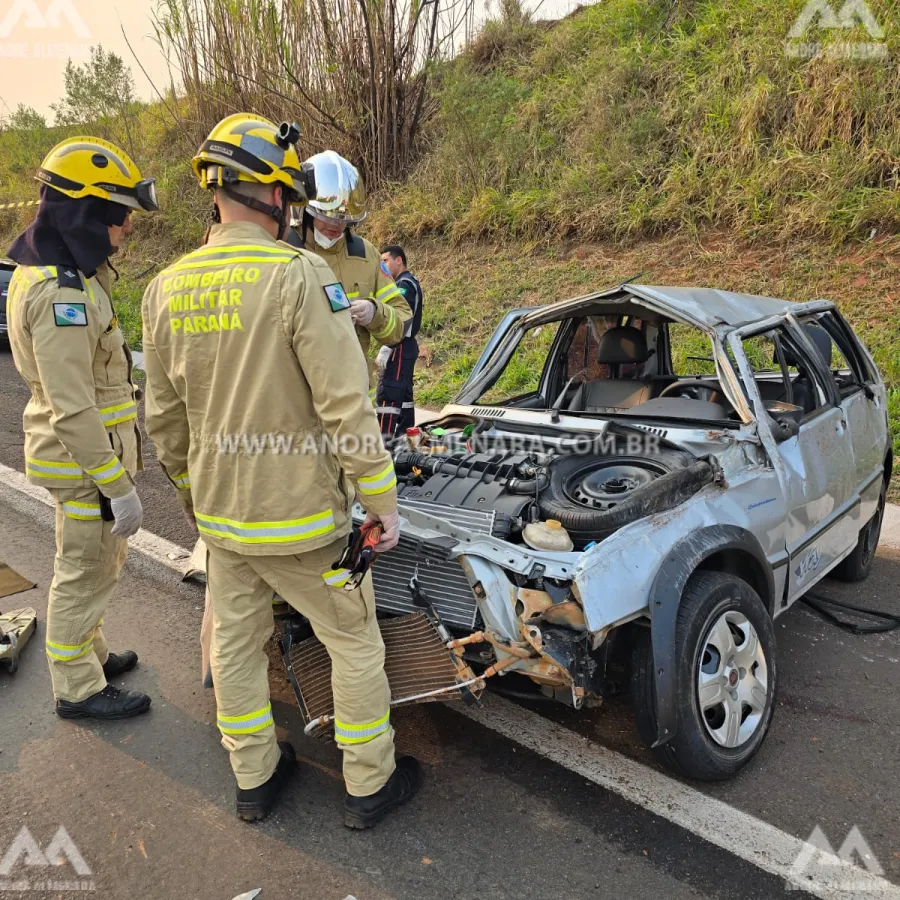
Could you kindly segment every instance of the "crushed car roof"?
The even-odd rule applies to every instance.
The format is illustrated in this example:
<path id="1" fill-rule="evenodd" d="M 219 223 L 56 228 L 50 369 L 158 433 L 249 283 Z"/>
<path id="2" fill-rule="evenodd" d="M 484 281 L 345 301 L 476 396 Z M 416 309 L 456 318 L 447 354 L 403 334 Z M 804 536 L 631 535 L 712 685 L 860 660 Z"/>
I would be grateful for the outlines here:
<path id="1" fill-rule="evenodd" d="M 722 324 L 734 327 L 783 313 L 800 304 L 774 298 L 748 294 L 729 292 L 708 288 L 631 285 L 626 285 L 623 290 L 645 299 L 657 302 L 702 324 L 713 327 Z"/>
<path id="2" fill-rule="evenodd" d="M 623 284 L 610 289 L 594 292 L 584 296 L 539 307 L 526 314 L 522 322 L 527 326 L 569 316 L 583 314 L 586 308 L 609 306 L 610 312 L 632 305 L 632 313 L 635 305 L 650 309 L 665 317 L 690 322 L 702 328 L 712 330 L 719 326 L 734 328 L 807 307 L 808 303 L 797 303 L 775 298 L 724 291 L 711 288 L 659 286 Z"/>

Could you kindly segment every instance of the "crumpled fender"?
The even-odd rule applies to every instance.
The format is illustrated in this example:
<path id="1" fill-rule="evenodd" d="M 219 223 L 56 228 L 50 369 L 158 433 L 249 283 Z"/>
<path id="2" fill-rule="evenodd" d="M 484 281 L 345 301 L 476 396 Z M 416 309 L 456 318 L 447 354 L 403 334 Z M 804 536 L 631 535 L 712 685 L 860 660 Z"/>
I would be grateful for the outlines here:
<path id="1" fill-rule="evenodd" d="M 683 591 L 690 577 L 704 561 L 714 554 L 724 550 L 739 550 L 753 556 L 758 561 L 767 581 L 767 595 L 761 598 L 770 610 L 775 592 L 775 580 L 771 567 L 759 542 L 751 532 L 734 525 L 721 524 L 708 526 L 691 533 L 676 544 L 670 551 L 655 577 L 649 596 L 652 648 L 654 664 L 657 730 L 656 747 L 671 740 L 677 730 L 676 695 L 676 621 Z"/>

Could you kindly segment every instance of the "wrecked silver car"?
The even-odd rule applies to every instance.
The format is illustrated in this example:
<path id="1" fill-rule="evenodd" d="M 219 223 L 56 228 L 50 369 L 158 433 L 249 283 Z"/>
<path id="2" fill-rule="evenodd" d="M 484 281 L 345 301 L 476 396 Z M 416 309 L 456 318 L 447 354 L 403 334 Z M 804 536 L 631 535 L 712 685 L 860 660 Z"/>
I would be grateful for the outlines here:
<path id="1" fill-rule="evenodd" d="M 714 290 L 626 285 L 569 301 L 507 314 L 453 404 L 394 452 L 402 517 L 402 543 L 372 568 L 378 611 L 387 619 L 428 610 L 460 662 L 458 678 L 513 677 L 574 708 L 599 705 L 623 671 L 629 678 L 640 733 L 667 766 L 683 776 L 706 780 L 728 778 L 758 751 L 771 721 L 778 677 L 773 620 L 827 574 L 856 582 L 869 574 L 878 540 L 892 461 L 884 386 L 871 357 L 831 302 L 797 303 Z"/>

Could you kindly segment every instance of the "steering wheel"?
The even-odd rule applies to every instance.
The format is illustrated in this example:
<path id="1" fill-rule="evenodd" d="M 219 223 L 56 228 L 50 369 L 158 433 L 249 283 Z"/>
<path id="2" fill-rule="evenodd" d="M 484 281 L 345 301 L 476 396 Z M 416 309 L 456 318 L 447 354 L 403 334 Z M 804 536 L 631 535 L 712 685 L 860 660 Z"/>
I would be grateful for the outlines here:
<path id="1" fill-rule="evenodd" d="M 672 383 L 664 388 L 657 399 L 675 395 L 684 396 L 689 399 L 702 400 L 717 403 L 723 399 L 723 392 L 718 379 L 686 379 Z"/>

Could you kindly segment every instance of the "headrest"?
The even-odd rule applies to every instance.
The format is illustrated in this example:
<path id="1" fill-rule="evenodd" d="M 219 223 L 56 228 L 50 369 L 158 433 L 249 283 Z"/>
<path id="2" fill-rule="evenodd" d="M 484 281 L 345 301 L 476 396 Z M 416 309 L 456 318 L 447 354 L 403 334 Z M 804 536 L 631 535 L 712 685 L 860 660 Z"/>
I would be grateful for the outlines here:
<path id="1" fill-rule="evenodd" d="M 600 339 L 597 355 L 597 362 L 601 364 L 613 365 L 617 364 L 642 363 L 647 361 L 649 354 L 645 336 L 640 330 L 632 326 L 617 326 L 606 331 Z"/>
<path id="2" fill-rule="evenodd" d="M 812 324 L 807 324 L 802 326 L 806 335 L 811 341 L 816 348 L 827 368 L 831 369 L 833 346 L 833 342 L 831 336 L 823 327 Z M 785 357 L 787 365 L 797 365 L 793 355 L 788 348 L 785 348 Z"/>
<path id="3" fill-rule="evenodd" d="M 804 328 L 806 335 L 810 339 L 824 361 L 827 368 L 831 369 L 832 360 L 833 342 L 831 336 L 823 327 L 816 325 L 805 325 Z"/>

